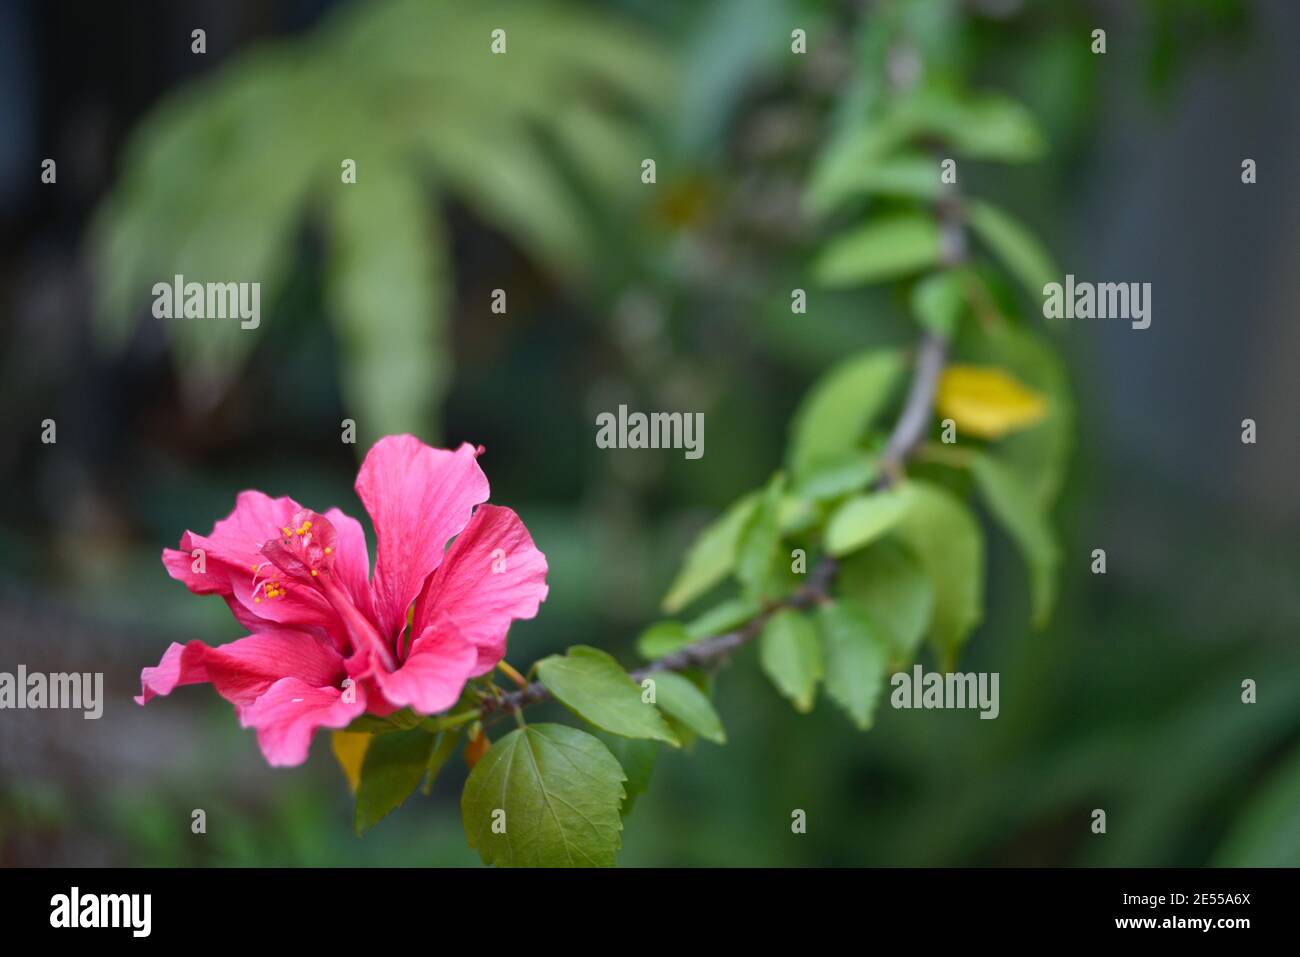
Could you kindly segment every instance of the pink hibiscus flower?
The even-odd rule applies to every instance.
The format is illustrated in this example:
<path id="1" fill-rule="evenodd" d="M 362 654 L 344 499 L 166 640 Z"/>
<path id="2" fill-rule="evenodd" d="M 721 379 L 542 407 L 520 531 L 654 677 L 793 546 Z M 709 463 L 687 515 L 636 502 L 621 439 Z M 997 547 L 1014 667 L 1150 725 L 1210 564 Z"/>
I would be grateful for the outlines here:
<path id="1" fill-rule="evenodd" d="M 242 725 L 256 729 L 260 747 L 271 766 L 302 764 L 317 727 L 341 729 L 363 712 L 383 716 L 406 706 L 423 715 L 445 710 L 457 701 L 468 679 L 491 671 L 503 657 L 510 622 L 533 617 L 547 594 L 547 562 L 516 514 L 508 508 L 486 505 L 490 487 L 468 443 L 454 451 L 431 448 L 409 434 L 382 438 L 368 453 L 354 486 L 372 521 L 378 544 L 373 577 L 361 524 L 337 509 L 317 514 L 287 497 L 273 498 L 255 490 L 241 493 L 232 512 L 206 536 L 185 532 L 177 550 L 165 549 L 161 558 L 169 573 L 196 594 L 220 594 L 249 636 L 215 648 L 198 641 L 171 644 L 157 667 L 143 668 L 140 705 L 181 685 L 208 682 L 235 707 Z"/>

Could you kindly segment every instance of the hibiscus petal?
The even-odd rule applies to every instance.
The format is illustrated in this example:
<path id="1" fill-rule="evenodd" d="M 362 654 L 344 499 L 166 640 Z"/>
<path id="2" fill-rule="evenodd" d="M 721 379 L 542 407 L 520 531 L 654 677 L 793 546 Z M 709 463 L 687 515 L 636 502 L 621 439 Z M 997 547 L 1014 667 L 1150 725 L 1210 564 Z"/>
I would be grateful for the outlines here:
<path id="1" fill-rule="evenodd" d="M 335 527 L 337 552 L 333 569 L 333 573 L 350 595 L 354 605 L 368 617 L 372 617 L 372 610 L 369 580 L 369 553 L 362 524 L 337 508 L 332 508 L 323 515 Z"/>
<path id="2" fill-rule="evenodd" d="M 333 649 L 312 635 L 296 631 L 281 630 L 260 632 L 215 648 L 196 640 L 183 645 L 174 642 L 168 649 L 157 667 L 141 669 L 142 694 L 134 700 L 142 705 L 155 696 L 168 694 L 178 686 L 210 681 L 218 693 L 238 707 L 250 704 L 276 681 L 287 676 L 299 678 L 313 685 L 340 684 L 346 675 L 342 657 Z"/>
<path id="3" fill-rule="evenodd" d="M 186 531 L 179 544 L 179 551 L 164 550 L 163 561 L 172 577 L 183 582 L 196 594 L 220 593 L 230 594 L 230 572 L 251 575 L 253 567 L 265 561 L 260 552 L 261 545 L 276 534 L 301 507 L 289 497 L 271 498 L 262 492 L 249 490 L 238 494 L 234 508 L 228 516 L 215 524 L 211 533 L 205 536 Z M 201 569 L 195 570 L 195 548 L 203 551 Z"/>
<path id="4" fill-rule="evenodd" d="M 420 636 L 432 627 L 436 633 L 452 629 L 478 648 L 478 658 L 473 675 L 489 672 L 504 655 L 507 630 L 513 620 L 533 618 L 549 590 L 545 581 L 548 569 L 545 556 L 536 547 L 524 524 L 511 509 L 483 504 L 452 545 L 417 604 L 412 632 Z"/>
<path id="5" fill-rule="evenodd" d="M 433 714 L 444 710 L 456 703 L 477 662 L 477 652 L 474 645 L 452 632 L 435 633 L 431 631 L 421 635 L 410 655 L 397 670 L 390 673 L 382 670 L 375 672 L 374 680 L 388 701 L 398 707 L 409 706 L 420 714 Z"/>
<path id="6" fill-rule="evenodd" d="M 427 578 L 442 560 L 447 541 L 467 526 L 473 507 L 487 500 L 489 492 L 488 481 L 477 464 L 475 447 L 465 444 L 455 451 L 431 448 L 409 434 L 383 438 L 370 449 L 357 477 L 356 490 L 373 521 L 378 544 L 372 587 L 375 619 L 386 639 L 393 642 L 405 624 L 407 612 Z"/>
<path id="7" fill-rule="evenodd" d="M 277 577 L 275 569 L 271 569 L 255 582 L 251 574 L 247 576 L 235 575 L 230 576 L 233 598 L 249 614 L 267 623 L 280 625 L 289 628 L 319 628 L 334 632 L 342 633 L 337 614 L 322 594 L 311 586 Z M 261 583 L 268 579 L 279 584 L 282 590 L 268 598 L 266 586 Z"/>
<path id="8" fill-rule="evenodd" d="M 177 549 L 164 549 L 162 559 L 170 575 L 198 594 L 221 594 L 239 622 L 253 632 L 268 623 L 294 629 L 320 629 L 340 634 L 345 633 L 331 604 L 309 583 L 293 582 L 262 553 L 266 543 L 276 541 L 286 527 L 296 526 L 295 517 L 306 511 L 289 497 L 273 498 L 257 491 L 245 491 L 238 495 L 231 515 L 217 523 L 207 537 L 186 531 Z M 337 535 L 332 567 L 354 605 L 369 617 L 372 603 L 368 581 L 369 557 L 361 524 L 336 508 L 323 514 Z M 268 595 L 266 582 L 278 582 L 280 586 Z"/>
<path id="9" fill-rule="evenodd" d="M 141 672 L 142 693 L 134 699 L 137 704 L 143 705 L 157 695 L 167 695 L 178 686 L 207 682 L 208 678 L 202 655 L 206 647 L 202 642 L 194 641 L 186 645 L 173 642 L 164 653 L 157 667 L 144 667 Z"/>
<path id="10" fill-rule="evenodd" d="M 297 678 L 289 677 L 277 681 L 251 704 L 240 710 L 241 726 L 256 728 L 259 746 L 271 766 L 295 766 L 306 760 L 312 737 L 318 727 L 337 729 L 345 727 L 356 717 L 365 711 L 365 693 L 360 687 L 356 687 L 353 694 L 345 696 L 338 686 L 316 687 Z"/>

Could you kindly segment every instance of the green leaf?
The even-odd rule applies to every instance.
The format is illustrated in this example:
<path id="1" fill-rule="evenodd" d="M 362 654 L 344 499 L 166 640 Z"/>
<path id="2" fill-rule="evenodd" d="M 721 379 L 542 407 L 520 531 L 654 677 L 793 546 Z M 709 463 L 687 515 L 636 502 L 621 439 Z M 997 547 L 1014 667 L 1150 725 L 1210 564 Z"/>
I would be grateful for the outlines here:
<path id="1" fill-rule="evenodd" d="M 1073 399 L 1064 367 L 1059 357 L 1042 336 L 1022 327 L 1004 323 L 980 331 L 980 335 L 964 340 L 962 346 L 972 359 L 1004 367 L 1035 390 L 1046 395 L 1048 400 L 1048 416 L 1040 424 L 1002 439 L 993 446 L 1000 462 L 1013 471 L 1031 492 L 1040 509 L 1047 510 L 1056 500 L 1064 480 L 1074 433 Z"/>
<path id="2" fill-rule="evenodd" d="M 421 789 L 423 794 L 427 795 L 431 793 L 434 784 L 449 759 L 453 755 L 463 733 L 464 728 L 457 728 L 441 732 L 437 737 L 437 743 L 431 753 L 427 765 Z"/>
<path id="3" fill-rule="evenodd" d="M 936 265 L 939 261 L 941 248 L 939 228 L 932 217 L 917 213 L 904 213 L 874 219 L 866 224 L 831 239 L 813 264 L 812 269 L 816 281 L 827 287 L 849 286 L 900 278 Z"/>
<path id="4" fill-rule="evenodd" d="M 894 164 L 896 158 L 906 163 L 907 156 L 895 154 L 913 132 L 913 121 L 896 113 L 890 113 L 876 118 L 842 137 L 824 152 L 814 168 L 805 197 L 805 204 L 812 216 L 821 216 L 831 211 L 847 199 L 870 192 L 872 182 L 879 183 L 881 177 L 896 182 L 918 182 L 917 166 L 909 173 L 879 171 Z M 937 182 L 938 166 L 931 159 L 929 167 Z M 907 154 L 915 160 L 918 154 Z"/>
<path id="5" fill-rule="evenodd" d="M 793 609 L 786 608 L 777 612 L 767 622 L 759 639 L 759 659 L 761 668 L 782 695 L 791 700 L 796 710 L 802 713 L 809 713 L 815 700 L 817 683 L 824 677 L 823 659 L 815 628 L 807 616 Z"/>
<path id="6" fill-rule="evenodd" d="M 892 350 L 873 350 L 852 357 L 834 367 L 820 378 L 802 402 L 793 420 L 789 457 L 791 469 L 798 480 L 804 480 L 820 467 L 842 463 L 846 455 L 860 452 L 858 445 L 867 429 L 882 413 L 894 394 L 906 367 L 902 353 Z"/>
<path id="7" fill-rule="evenodd" d="M 817 614 L 818 631 L 822 641 L 825 662 L 827 695 L 845 710 L 859 730 L 868 730 L 872 725 L 874 713 L 884 679 L 890 652 L 889 644 L 865 610 L 845 603 L 833 602 L 819 607 Z"/>
<path id="8" fill-rule="evenodd" d="M 753 599 L 745 598 L 735 598 L 721 603 L 686 624 L 687 633 L 692 641 L 724 633 L 742 625 L 755 617 L 761 610 L 761 604 Z"/>
<path id="9" fill-rule="evenodd" d="M 1045 247 L 1027 227 L 1001 209 L 985 201 L 969 200 L 965 208 L 967 220 L 973 230 L 1003 262 L 1007 268 L 1022 284 L 1031 298 L 1040 304 L 1044 286 L 1055 281 L 1060 272 Z"/>
<path id="10" fill-rule="evenodd" d="M 631 739 L 601 732 L 598 736 L 619 762 L 627 777 L 624 785 L 625 797 L 621 807 L 621 814 L 624 818 L 630 813 L 637 797 L 647 790 L 660 747 L 656 742 L 643 739 Z"/>
<path id="11" fill-rule="evenodd" d="M 678 747 L 678 741 L 654 705 L 642 701 L 641 689 L 612 657 L 599 649 L 586 646 L 575 646 L 564 656 L 555 655 L 542 659 L 537 665 L 539 681 L 563 704 L 580 717 L 602 730 L 627 737 L 657 739 Z"/>
<path id="12" fill-rule="evenodd" d="M 1039 159 L 1046 150 L 1046 143 L 1032 115 L 1018 102 L 997 94 L 956 95 L 948 91 L 931 87 L 920 89 L 897 107 L 916 135 L 944 140 L 957 155 L 972 159 L 1018 163 Z"/>
<path id="13" fill-rule="evenodd" d="M 621 814 L 626 776 L 616 757 L 595 737 L 577 729 L 555 724 L 538 724 L 515 730 L 493 744 L 468 777 L 461 800 L 462 816 L 469 847 L 477 849 L 485 864 L 520 867 L 613 866 L 620 843 Z"/>
<path id="14" fill-rule="evenodd" d="M 967 506 L 938 485 L 913 479 L 902 487 L 912 500 L 896 533 L 917 555 L 934 585 L 936 602 L 930 633 L 930 639 L 944 668 L 952 667 L 961 646 L 982 617 L 983 601 L 984 559 L 982 531 Z"/>
<path id="15" fill-rule="evenodd" d="M 920 200 L 932 200 L 940 195 L 943 185 L 940 179 L 940 163 L 935 157 L 921 153 L 909 152 L 871 161 L 869 157 L 851 167 L 835 171 L 833 180 L 824 178 L 809 191 L 809 209 L 815 216 L 827 212 L 843 199 L 855 195 L 875 195 Z"/>
<path id="16" fill-rule="evenodd" d="M 760 505 L 762 494 L 755 492 L 745 496 L 729 507 L 723 515 L 700 532 L 687 553 L 683 566 L 662 601 L 662 609 L 670 614 L 676 612 L 723 580 L 734 568 L 741 534 Z"/>
<path id="17" fill-rule="evenodd" d="M 1300 867 L 1300 750 L 1293 750 L 1256 789 L 1234 821 L 1214 860 L 1214 867 Z"/>
<path id="18" fill-rule="evenodd" d="M 758 600 L 774 597 L 773 592 L 781 529 L 780 516 L 786 476 L 779 472 L 767 485 L 758 507 L 750 517 L 741 534 L 737 545 L 736 576 L 744 589 L 745 595 Z"/>
<path id="19" fill-rule="evenodd" d="M 917 283 L 912 292 L 911 306 L 919 324 L 925 329 L 951 339 L 957 330 L 966 305 L 966 287 L 972 280 L 973 274 L 969 269 L 956 268 L 941 271 L 929 276 Z"/>
<path id="20" fill-rule="evenodd" d="M 842 560 L 834 584 L 836 597 L 863 606 L 883 630 L 893 650 L 892 660 L 905 663 L 911 660 L 931 623 L 935 605 L 935 590 L 925 569 L 915 554 L 900 542 L 890 536 Z"/>
<path id="21" fill-rule="evenodd" d="M 1047 146 L 1031 114 L 1022 105 L 999 95 L 961 96 L 932 86 L 920 88 L 870 120 L 827 150 L 813 172 L 805 201 L 812 215 L 823 215 L 851 197 L 874 194 L 929 200 L 943 191 L 935 156 L 904 149 L 906 144 L 939 141 L 956 155 L 975 160 L 1025 162 L 1041 157 Z"/>
<path id="22" fill-rule="evenodd" d="M 988 508 L 1019 548 L 1029 569 L 1034 623 L 1036 627 L 1043 627 L 1049 619 L 1055 598 L 1056 581 L 1060 560 L 1058 544 L 1045 514 L 1036 501 L 1031 491 L 1015 473 L 989 454 L 977 453 L 971 459 L 972 474 Z"/>
<path id="23" fill-rule="evenodd" d="M 662 621 L 649 626 L 637 639 L 636 648 L 639 654 L 648 660 L 653 660 L 672 653 L 693 640 L 682 623 L 675 621 Z"/>
<path id="24" fill-rule="evenodd" d="M 400 805 L 416 790 L 425 774 L 435 745 L 435 736 L 421 728 L 374 736 L 365 753 L 356 800 L 354 826 L 358 837 Z"/>
<path id="25" fill-rule="evenodd" d="M 845 501 L 831 516 L 827 524 L 825 538 L 827 551 L 838 557 L 862 548 L 884 535 L 902 520 L 911 498 L 900 490 L 890 489 L 855 496 Z"/>
<path id="26" fill-rule="evenodd" d="M 667 671 L 651 674 L 650 679 L 655 682 L 655 700 L 658 708 L 687 727 L 697 735 L 718 744 L 725 744 L 726 738 L 720 719 L 707 696 L 691 681 L 679 674 Z"/>
<path id="27" fill-rule="evenodd" d="M 822 459 L 820 464 L 809 468 L 793 490 L 795 495 L 803 500 L 820 501 L 836 498 L 861 489 L 873 482 L 879 475 L 878 460 L 875 454 L 867 452 L 847 451 Z M 784 524 L 783 530 L 788 530 Z"/>

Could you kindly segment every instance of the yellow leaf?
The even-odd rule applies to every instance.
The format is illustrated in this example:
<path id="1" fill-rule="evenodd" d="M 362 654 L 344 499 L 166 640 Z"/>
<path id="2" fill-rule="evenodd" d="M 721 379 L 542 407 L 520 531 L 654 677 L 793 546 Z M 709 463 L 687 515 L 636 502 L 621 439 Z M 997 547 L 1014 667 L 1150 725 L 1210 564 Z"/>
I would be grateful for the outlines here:
<path id="1" fill-rule="evenodd" d="M 945 369 L 938 387 L 936 404 L 941 416 L 953 419 L 959 429 L 982 439 L 996 439 L 1036 424 L 1046 416 L 1048 409 L 1045 397 L 1029 388 L 999 368 L 968 365 L 953 365 Z"/>
<path id="2" fill-rule="evenodd" d="M 348 781 L 350 789 L 354 795 L 358 789 L 363 762 L 372 734 L 364 732 L 333 731 L 331 742 L 333 752 Z"/>

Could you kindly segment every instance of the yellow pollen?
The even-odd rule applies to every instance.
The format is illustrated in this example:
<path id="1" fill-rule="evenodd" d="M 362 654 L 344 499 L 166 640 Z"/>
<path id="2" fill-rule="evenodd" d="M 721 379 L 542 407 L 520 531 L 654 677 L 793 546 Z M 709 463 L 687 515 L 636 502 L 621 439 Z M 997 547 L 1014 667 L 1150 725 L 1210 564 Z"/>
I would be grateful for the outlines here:
<path id="1" fill-rule="evenodd" d="M 311 572 L 311 576 L 313 577 L 317 577 L 318 573 L 316 569 L 312 569 Z"/>
<path id="2" fill-rule="evenodd" d="M 332 547 L 327 547 L 323 550 L 325 554 L 331 554 L 332 552 Z"/>

